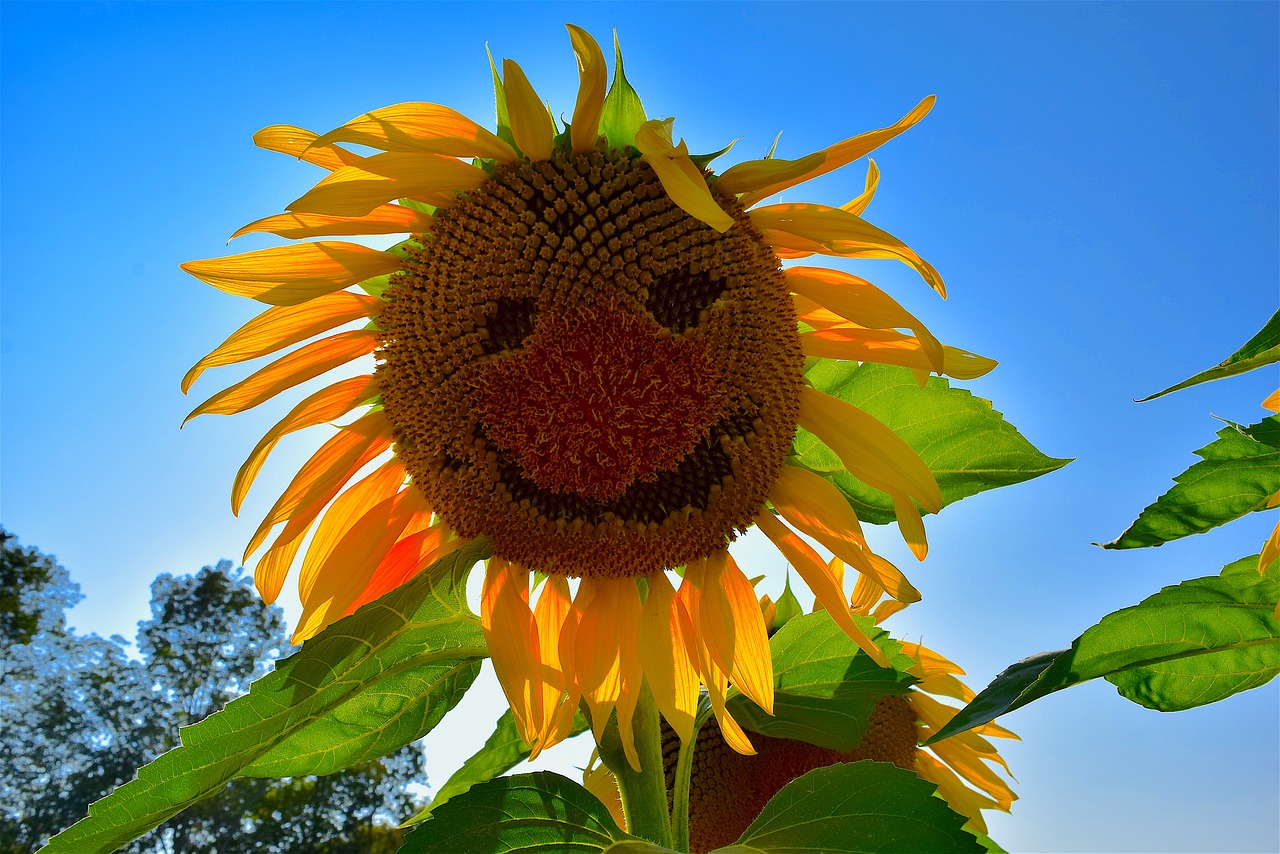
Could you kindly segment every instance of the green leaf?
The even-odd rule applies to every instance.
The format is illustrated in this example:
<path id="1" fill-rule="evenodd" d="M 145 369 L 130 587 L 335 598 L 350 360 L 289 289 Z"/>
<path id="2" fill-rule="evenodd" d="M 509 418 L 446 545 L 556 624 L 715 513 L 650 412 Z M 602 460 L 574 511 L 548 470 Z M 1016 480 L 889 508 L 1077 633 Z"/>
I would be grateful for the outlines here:
<path id="1" fill-rule="evenodd" d="M 1280 361 L 1280 311 L 1277 311 L 1267 322 L 1264 327 L 1237 351 L 1215 367 L 1199 373 L 1177 384 L 1142 399 L 1137 402 L 1145 402 L 1191 386 L 1239 374 Z"/>
<path id="2" fill-rule="evenodd" d="M 883 854 L 887 852 L 926 852 L 944 854 L 951 852 L 984 852 L 984 846 L 962 828 L 967 819 L 951 810 L 945 801 L 933 796 L 936 786 L 897 766 L 870 760 L 815 769 L 787 784 L 772 798 L 735 844 L 716 850 L 715 854 L 747 854 L 824 852 L 828 854 Z"/>
<path id="3" fill-rule="evenodd" d="M 1194 579 L 1166 588 L 1135 605 L 1108 615 L 1078 638 L 1070 649 L 1038 655 L 1006 670 L 933 737 L 930 743 L 978 726 L 1041 697 L 1086 680 L 1105 676 L 1123 696 L 1150 709 L 1178 711 L 1205 705 L 1266 683 L 1280 673 L 1280 622 L 1273 611 L 1280 598 L 1280 560 L 1274 561 L 1262 575 L 1257 572 L 1257 554 L 1228 564 L 1219 575 Z"/>
<path id="4" fill-rule="evenodd" d="M 181 730 L 182 744 L 140 769 L 136 778 L 89 807 L 89 816 L 50 840 L 48 852 L 110 851 L 152 829 L 199 800 L 219 793 L 234 776 L 248 773 L 301 775 L 331 771 L 383 754 L 426 733 L 459 699 L 478 673 L 480 659 L 487 655 L 480 624 L 465 603 L 465 576 L 470 567 L 488 554 L 488 542 L 476 539 L 414 579 L 326 629 L 252 685 L 249 693 L 196 725 Z"/>
<path id="5" fill-rule="evenodd" d="M 619 829 L 605 806 L 579 784 L 549 771 L 494 779 L 474 786 L 438 809 L 431 818 L 412 831 L 399 851 L 403 854 L 513 854 L 517 852 L 608 852 L 612 854 L 660 854 L 671 850 L 634 837 Z"/>
<path id="6" fill-rule="evenodd" d="M 611 147 L 620 147 L 624 145 L 634 145 L 636 132 L 647 119 L 638 94 L 630 85 L 624 74 L 622 54 L 615 30 L 614 36 L 615 54 L 615 70 L 614 77 L 604 102 L 600 122 L 600 133 L 604 135 Z"/>
<path id="7" fill-rule="evenodd" d="M 465 792 L 475 785 L 488 781 L 505 773 L 530 756 L 531 748 L 520 736 L 512 713 L 509 708 L 498 720 L 494 730 L 481 749 L 474 754 L 440 787 L 427 807 L 403 824 L 412 825 L 427 819 L 436 810 L 452 798 Z M 589 729 L 590 725 L 579 710 L 575 715 L 573 727 L 568 737 L 573 737 Z"/>
<path id="8" fill-rule="evenodd" d="M 727 705 L 732 715 L 745 727 L 768 736 L 799 740 L 841 751 L 853 750 L 863 738 L 876 701 L 886 696 L 903 694 L 917 681 L 905 671 L 915 663 L 885 631 L 875 628 L 870 618 L 853 616 L 860 626 L 881 647 L 897 669 L 882 668 L 858 648 L 824 611 L 793 618 L 770 639 L 775 685 L 774 715 L 767 714 L 735 689 Z"/>
<path id="9" fill-rule="evenodd" d="M 1071 460 L 1050 458 L 1035 448 L 985 400 L 952 386 L 944 378 L 930 377 L 925 387 L 920 389 L 910 369 L 886 365 L 819 360 L 805 375 L 815 388 L 858 406 L 887 425 L 917 452 L 936 477 L 945 505 L 989 489 L 1019 483 L 1059 469 Z M 846 471 L 836 455 L 812 434 L 800 428 L 793 445 L 793 462 L 820 475 L 840 489 L 863 521 L 884 525 L 896 519 L 890 497 L 858 481 Z"/>
<path id="10" fill-rule="evenodd" d="M 496 135 L 509 145 L 515 147 L 515 140 L 511 130 L 503 83 L 489 48 L 486 43 L 486 51 L 491 69 L 495 98 Z"/>
<path id="11" fill-rule="evenodd" d="M 1271 443 L 1280 427 L 1280 416 L 1270 416 L 1248 429 L 1231 425 L 1218 431 L 1218 439 L 1195 452 L 1202 460 L 1174 478 L 1177 485 L 1148 506 L 1118 538 L 1102 547 L 1116 549 L 1158 546 L 1166 542 L 1206 531 L 1251 512 L 1264 509 L 1268 498 L 1280 489 L 1280 448 Z"/>

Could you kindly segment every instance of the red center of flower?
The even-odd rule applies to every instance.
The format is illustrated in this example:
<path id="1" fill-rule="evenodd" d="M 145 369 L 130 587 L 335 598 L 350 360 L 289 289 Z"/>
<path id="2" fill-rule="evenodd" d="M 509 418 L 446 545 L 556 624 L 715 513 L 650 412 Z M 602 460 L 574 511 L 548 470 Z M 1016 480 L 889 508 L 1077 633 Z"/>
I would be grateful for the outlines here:
<path id="1" fill-rule="evenodd" d="M 487 373 L 481 393 L 480 416 L 487 437 L 517 462 L 527 476 L 546 489 L 603 501 L 617 497 L 636 481 L 652 481 L 658 472 L 673 469 L 706 434 L 721 410 L 716 381 L 720 375 L 702 343 L 662 331 L 647 316 L 610 307 L 583 308 L 539 316 L 538 325 L 521 350 L 494 365 Z"/>

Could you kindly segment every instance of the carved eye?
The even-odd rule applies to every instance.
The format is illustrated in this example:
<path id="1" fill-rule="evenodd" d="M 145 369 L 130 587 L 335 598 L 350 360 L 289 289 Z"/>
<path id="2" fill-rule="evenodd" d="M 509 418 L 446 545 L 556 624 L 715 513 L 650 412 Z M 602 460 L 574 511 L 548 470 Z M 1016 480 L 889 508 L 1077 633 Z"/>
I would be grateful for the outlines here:
<path id="1" fill-rule="evenodd" d="M 710 307 L 721 295 L 725 288 L 725 281 L 718 273 L 702 270 L 691 271 L 686 269 L 674 271 L 656 278 L 648 290 L 646 308 L 654 319 L 661 325 L 677 333 L 698 325 L 701 312 Z"/>
<path id="2" fill-rule="evenodd" d="M 481 346 L 485 354 L 490 355 L 504 351 L 518 349 L 522 346 L 525 340 L 533 332 L 536 306 L 536 300 L 528 298 L 516 298 L 500 297 L 486 316 L 484 327 L 487 331 L 488 337 L 482 340 Z"/>

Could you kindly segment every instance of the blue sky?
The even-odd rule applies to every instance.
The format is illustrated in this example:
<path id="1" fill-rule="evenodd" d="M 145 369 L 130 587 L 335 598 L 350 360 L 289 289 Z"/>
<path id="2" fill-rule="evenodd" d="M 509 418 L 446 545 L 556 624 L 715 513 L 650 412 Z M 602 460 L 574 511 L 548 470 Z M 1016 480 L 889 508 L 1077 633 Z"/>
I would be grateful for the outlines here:
<path id="1" fill-rule="evenodd" d="M 1001 360 L 996 372 L 971 384 L 1044 452 L 1077 460 L 1054 475 L 968 500 L 929 520 L 931 556 L 909 574 L 926 597 L 890 625 L 962 662 L 977 688 L 1018 657 L 1065 645 L 1100 617 L 1182 579 L 1209 574 L 1259 548 L 1276 516 L 1257 514 L 1206 535 L 1153 550 L 1108 553 L 1089 544 L 1113 538 L 1190 463 L 1224 418 L 1254 422 L 1279 376 L 1269 369 L 1140 405 L 1131 402 L 1225 358 L 1277 309 L 1280 5 L 1256 4 L 439 4 L 3 3 L 0 7 L 0 190 L 1 523 L 66 564 L 87 597 L 70 619 L 81 630 L 132 637 L 154 577 L 236 557 L 272 498 L 321 437 L 305 433 L 275 454 L 237 520 L 227 504 L 233 471 L 285 405 L 177 426 L 196 402 L 244 373 L 214 371 L 184 400 L 177 385 L 185 369 L 253 313 L 253 307 L 180 273 L 178 263 L 271 244 L 254 236 L 223 247 L 235 227 L 279 210 L 318 177 L 310 167 L 252 147 L 251 133 L 274 122 L 327 130 L 369 109 L 411 99 L 447 104 L 482 121 L 493 115 L 485 48 L 516 59 L 556 111 L 571 114 L 577 79 L 563 21 L 579 23 L 604 43 L 615 26 L 649 116 L 671 116 L 693 151 L 713 151 L 740 137 L 727 163 L 761 155 L 781 130 L 780 156 L 794 157 L 896 119 L 929 92 L 940 99 L 928 119 L 875 154 L 884 178 L 867 218 L 905 240 L 942 271 L 952 296 L 943 303 L 905 267 L 882 261 L 845 266 L 886 287 L 945 341 Z M 1276 683 L 1210 707 L 1166 716 L 1123 702 L 1108 684 L 1083 685 L 1015 713 L 1007 721 L 1025 740 L 1007 750 L 1022 800 L 991 821 L 993 837 L 1012 851 L 1266 851 L 1280 848 L 1280 691 Z M 438 785 L 484 737 L 500 701 L 488 682 L 429 743 L 428 771 Z M 862 190 L 858 165 L 805 185 L 792 199 L 841 204 Z M 760 548 L 758 566 L 781 584 L 781 559 Z M 899 566 L 915 563 L 892 535 L 881 546 Z M 583 758 L 571 744 L 548 761 L 562 770 Z"/>

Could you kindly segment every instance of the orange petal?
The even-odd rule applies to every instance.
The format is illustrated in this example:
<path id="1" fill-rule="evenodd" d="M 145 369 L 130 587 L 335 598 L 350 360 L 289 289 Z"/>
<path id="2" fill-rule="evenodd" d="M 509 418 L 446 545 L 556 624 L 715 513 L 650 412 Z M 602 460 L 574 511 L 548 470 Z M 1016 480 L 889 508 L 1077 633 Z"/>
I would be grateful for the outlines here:
<path id="1" fill-rule="evenodd" d="M 499 558 L 491 558 L 485 576 L 481 600 L 481 622 L 495 671 L 510 705 L 522 738 L 529 744 L 536 742 L 539 734 L 536 722 L 541 720 L 541 692 L 537 687 L 539 663 L 537 659 L 539 647 L 538 630 L 528 603 L 528 571 L 517 565 Z"/>
<path id="2" fill-rule="evenodd" d="M 571 145 L 575 152 L 590 152 L 594 147 L 599 134 L 599 127 L 607 86 L 607 69 L 602 51 L 593 38 L 584 30 L 572 24 L 566 24 L 577 61 L 579 76 L 579 89 L 570 128 Z"/>
<path id="3" fill-rule="evenodd" d="M 361 606 L 377 599 L 415 577 L 422 570 L 459 549 L 467 541 L 455 537 L 442 521 L 427 528 L 409 533 L 414 523 L 410 521 L 400 539 L 386 554 L 375 570 L 364 589 L 346 609 L 342 616 L 352 613 Z"/>
<path id="4" fill-rule="evenodd" d="M 513 163 L 517 157 L 510 146 L 488 130 L 449 107 L 421 102 L 406 102 L 368 112 L 317 138 L 311 145 L 318 147 L 338 141 L 364 145 L 387 152 L 425 152 L 452 157 L 492 159 L 502 163 Z"/>
<path id="5" fill-rule="evenodd" d="M 237 473 L 232 487 L 231 502 L 233 513 L 238 515 L 243 500 L 270 452 L 284 435 L 307 427 L 329 422 L 341 417 L 360 405 L 371 402 L 378 395 L 378 387 L 374 376 L 361 376 L 344 380 L 313 393 L 297 405 L 260 440 Z"/>
<path id="6" fill-rule="evenodd" d="M 916 499 L 926 510 L 937 513 L 942 507 L 942 498 L 934 476 L 913 449 L 888 427 L 856 406 L 807 386 L 801 392 L 799 424 L 805 429 L 814 434 L 834 451 L 851 474 L 873 487 L 889 494 L 904 493 Z"/>
<path id="7" fill-rule="evenodd" d="M 345 291 L 337 291 L 294 306 L 277 306 L 268 309 L 241 327 L 210 353 L 198 361 L 182 379 L 181 390 L 185 395 L 197 378 L 208 368 L 241 362 L 274 352 L 345 323 L 375 315 L 382 302 L 374 297 Z"/>
<path id="8" fill-rule="evenodd" d="M 790 203 L 754 209 L 748 215 L 753 225 L 759 229 L 765 242 L 776 248 L 854 258 L 886 258 L 899 260 L 913 267 L 932 288 L 945 297 L 945 287 L 938 272 L 902 241 L 848 211 L 819 204 Z"/>
<path id="9" fill-rule="evenodd" d="M 751 585 L 726 551 L 719 551 L 704 560 L 689 563 L 684 582 L 694 584 L 699 590 L 699 610 L 696 618 L 699 634 L 717 667 L 728 674 L 733 684 L 766 712 L 772 714 L 774 689 L 767 631 Z"/>
<path id="10" fill-rule="evenodd" d="M 273 362 L 238 383 L 211 397 L 192 411 L 182 424 L 201 414 L 235 414 L 255 407 L 286 390 L 373 351 L 379 344 L 380 338 L 377 330 L 356 330 L 331 336 L 304 346 Z"/>
<path id="11" fill-rule="evenodd" d="M 973 379 L 984 375 L 996 367 L 997 362 L 973 353 L 949 346 L 941 349 L 942 362 L 934 362 L 919 339 L 892 331 L 842 327 L 834 327 L 800 334 L 801 347 L 806 356 L 820 358 L 877 363 L 907 367 L 924 372 L 930 371 L 960 379 Z"/>
<path id="12" fill-rule="evenodd" d="M 880 172 L 875 160 L 868 158 L 868 170 L 865 182 L 865 189 L 858 197 L 841 206 L 842 210 L 848 211 L 857 215 L 861 215 L 869 205 L 873 198 L 879 182 Z"/>
<path id="13" fill-rule="evenodd" d="M 865 652 L 878 664 L 883 667 L 890 666 L 887 656 L 855 622 L 845 604 L 843 590 L 831 574 L 827 565 L 807 543 L 766 509 L 756 517 L 755 522 L 795 569 L 840 628 Z"/>
<path id="14" fill-rule="evenodd" d="M 503 59 L 503 83 L 512 135 L 518 147 L 525 157 L 534 162 L 549 160 L 553 151 L 555 128 L 545 106 L 517 63 L 509 59 Z"/>
<path id="15" fill-rule="evenodd" d="M 362 157 L 339 147 L 330 145 L 320 146 L 314 145 L 318 135 L 313 132 L 290 125 L 272 125 L 257 132 L 253 138 L 255 144 L 264 149 L 292 155 L 330 171 L 360 162 Z"/>
<path id="16" fill-rule="evenodd" d="M 741 205 L 749 207 L 764 199 L 805 181 L 842 167 L 864 156 L 911 127 L 925 116 L 932 107 L 936 99 L 931 95 L 924 99 L 904 117 L 890 127 L 867 132 L 851 138 L 818 152 L 823 157 L 808 170 L 739 190 L 746 193 L 740 199 Z"/>
<path id="17" fill-rule="evenodd" d="M 351 243 L 328 241 L 319 241 L 258 250 L 233 256 L 186 262 L 180 265 L 182 269 L 204 282 L 231 294 L 248 297 L 273 305 L 295 305 L 342 289 L 374 276 L 390 273 L 401 268 L 403 261 L 394 255 Z"/>
<path id="18" fill-rule="evenodd" d="M 644 673 L 659 709 L 670 726 L 685 743 L 692 738 L 699 688 L 698 672 L 688 652 L 690 637 L 693 631 L 690 619 L 664 572 L 649 577 L 649 592 L 643 607 L 639 631 L 639 654 Z"/>
<path id="19" fill-rule="evenodd" d="M 231 239 L 250 233 L 268 233 L 291 239 L 336 235 L 365 235 L 403 233 L 419 233 L 429 230 L 434 219 L 429 215 L 399 204 L 384 204 L 360 217 L 346 217 L 307 213 L 282 213 L 257 220 L 241 228 L 231 235 Z"/>
<path id="20" fill-rule="evenodd" d="M 567 701 L 566 692 L 568 687 L 560 657 L 559 640 L 566 620 L 572 607 L 572 602 L 567 580 L 564 576 L 553 575 L 547 578 L 533 613 L 539 636 L 540 680 L 542 695 L 542 720 L 537 722 L 539 737 L 531 746 L 531 761 L 545 748 L 557 742 L 550 740 L 562 702 Z"/>
<path id="21" fill-rule="evenodd" d="M 683 139 L 678 146 L 673 145 L 671 127 L 673 119 L 645 121 L 636 133 L 635 146 L 642 154 L 642 159 L 652 167 L 671 200 L 687 213 L 722 233 L 732 227 L 734 220 L 712 196 L 703 173 L 691 160 Z"/>
<path id="22" fill-rule="evenodd" d="M 1273 392 L 1262 402 L 1261 406 L 1273 412 L 1280 413 L 1280 388 Z"/>
<path id="23" fill-rule="evenodd" d="M 361 217 L 393 199 L 408 198 L 446 207 L 453 199 L 453 192 L 475 190 L 489 179 L 480 168 L 451 157 L 421 153 L 390 152 L 371 156 L 355 165 L 345 166 L 333 172 L 303 196 L 287 206 L 289 211 L 345 217 Z"/>

